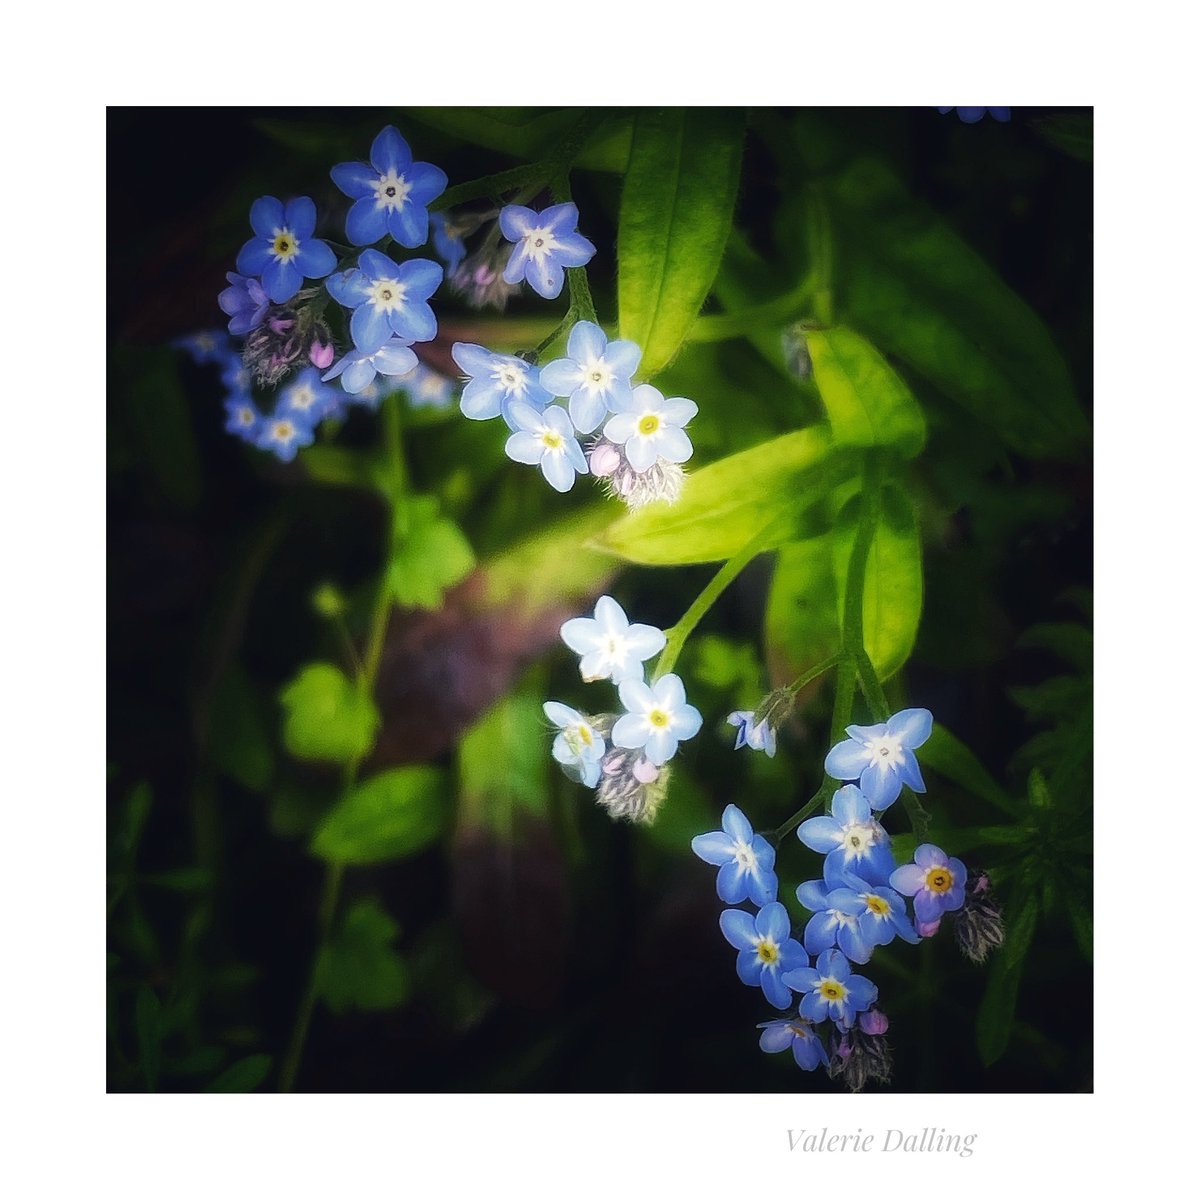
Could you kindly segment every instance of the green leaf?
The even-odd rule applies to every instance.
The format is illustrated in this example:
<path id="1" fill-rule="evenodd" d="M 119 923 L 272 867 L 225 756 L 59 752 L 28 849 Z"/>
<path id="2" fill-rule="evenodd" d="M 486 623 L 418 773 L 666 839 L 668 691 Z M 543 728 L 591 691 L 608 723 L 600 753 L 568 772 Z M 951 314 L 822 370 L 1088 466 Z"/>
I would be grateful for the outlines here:
<path id="1" fill-rule="evenodd" d="M 1028 796 L 1030 807 L 1036 809 L 1050 809 L 1053 805 L 1053 800 L 1042 771 L 1035 767 L 1030 774 L 1028 782 Z"/>
<path id="2" fill-rule="evenodd" d="M 208 869 L 203 867 L 180 867 L 144 876 L 144 882 L 149 885 L 160 887 L 172 891 L 187 893 L 204 891 L 210 889 L 214 883 L 213 873 Z"/>
<path id="3" fill-rule="evenodd" d="M 916 637 L 923 602 L 923 583 L 920 539 L 911 502 L 906 494 L 895 486 L 885 486 L 882 490 L 881 516 L 867 557 L 863 596 L 863 644 L 881 681 L 893 675 L 910 656 Z M 834 532 L 834 557 L 838 594 L 838 613 L 844 612 L 848 567 L 857 526 L 860 497 L 855 497 L 841 511 Z"/>
<path id="4" fill-rule="evenodd" d="M 501 834 L 510 828 L 514 806 L 545 815 L 547 806 L 549 758 L 545 717 L 540 696 L 522 691 L 499 701 L 464 735 L 459 744 L 460 801 L 462 820 L 487 825 Z"/>
<path id="5" fill-rule="evenodd" d="M 918 756 L 921 764 L 928 767 L 973 795 L 986 801 L 1002 811 L 1014 816 L 1019 811 L 1018 807 L 967 746 L 940 724 L 935 724 L 930 737 L 920 749 Z"/>
<path id="6" fill-rule="evenodd" d="M 348 763 L 370 752 L 380 720 L 372 698 L 362 694 L 336 666 L 326 663 L 314 663 L 303 667 L 298 674 L 279 694 L 284 710 L 284 741 L 289 751 L 298 758 Z"/>
<path id="7" fill-rule="evenodd" d="M 400 930 L 395 923 L 374 899 L 362 899 L 348 908 L 339 927 L 333 934 L 319 957 L 316 971 L 318 992 L 333 1012 L 340 1013 L 352 1008 L 370 1011 L 380 1011 L 394 1008 L 404 1002 L 410 994 L 410 975 L 406 962 L 391 948 Z"/>
<path id="8" fill-rule="evenodd" d="M 591 544 L 632 562 L 659 565 L 721 561 L 736 554 L 771 524 L 771 536 L 763 543 L 763 550 L 816 531 L 828 520 L 824 504 L 833 487 L 850 474 L 846 458 L 832 455 L 829 431 L 819 426 L 787 434 L 710 464 L 686 479 L 680 500 L 671 507 L 660 501 L 616 520 Z"/>
<path id="9" fill-rule="evenodd" d="M 156 994 L 147 987 L 141 987 L 137 994 L 135 1004 L 135 1029 L 138 1047 L 138 1063 L 148 1090 L 153 1093 L 157 1088 L 161 1058 L 161 1045 L 163 1034 L 162 1006 Z"/>
<path id="10" fill-rule="evenodd" d="M 432 497 L 412 497 L 397 511 L 395 548 L 388 570 L 388 581 L 393 597 L 399 605 L 429 609 L 440 609 L 445 590 L 466 578 L 474 567 L 475 557 L 468 541 L 453 520 L 438 515 L 438 501 Z"/>
<path id="11" fill-rule="evenodd" d="M 910 196 L 901 182 L 880 161 L 862 159 L 822 184 L 834 220 L 840 313 L 882 349 L 913 368 L 1019 452 L 1030 457 L 1068 452 L 1089 437 L 1088 425 L 1076 399 L 1068 368 L 1043 321 L 942 219 Z M 797 233 L 802 227 L 799 215 L 792 219 Z"/>
<path id="12" fill-rule="evenodd" d="M 830 535 L 787 543 L 779 548 L 766 606 L 764 635 L 769 671 L 772 679 L 781 684 L 791 681 L 838 651 L 841 644 L 840 624 L 836 604 L 837 591 Z"/>
<path id="13" fill-rule="evenodd" d="M 1011 1035 L 1018 992 L 1025 959 L 1036 926 L 1038 911 L 1036 895 L 1028 889 L 1015 897 L 1006 921 L 1005 941 L 992 965 L 984 995 L 976 1020 L 976 1041 L 983 1063 L 989 1066 L 998 1060 L 1006 1049 Z"/>
<path id="14" fill-rule="evenodd" d="M 894 446 L 906 457 L 913 457 L 919 452 L 926 438 L 926 424 L 921 408 L 907 386 L 870 342 L 845 327 L 808 331 L 806 337 L 814 378 L 829 416 L 835 444 L 860 447 Z"/>
<path id="15" fill-rule="evenodd" d="M 375 863 L 408 856 L 417 853 L 438 839 L 448 824 L 449 808 L 445 773 L 429 766 L 408 766 L 388 770 L 360 784 L 327 814 L 318 826 L 312 840 L 312 851 L 327 861 L 344 864 Z"/>
<path id="16" fill-rule="evenodd" d="M 255 1091 L 265 1080 L 271 1069 L 272 1057 L 266 1054 L 254 1054 L 235 1062 L 204 1088 L 206 1093 L 247 1093 Z"/>
<path id="17" fill-rule="evenodd" d="M 320 444 L 305 449 L 299 459 L 307 474 L 315 482 L 334 486 L 342 486 L 372 490 L 385 490 L 380 483 L 378 464 L 365 452 L 332 445 Z"/>
<path id="18" fill-rule="evenodd" d="M 210 756 L 216 768 L 251 791 L 262 792 L 270 784 L 274 769 L 274 758 L 264 715 L 250 678 L 241 667 L 235 666 L 222 676 L 212 700 L 208 744 Z"/>
<path id="19" fill-rule="evenodd" d="M 651 377 L 674 357 L 713 285 L 729 233 L 737 193 L 744 128 L 743 111 L 707 108 L 640 109 L 634 119 L 633 138 L 621 201 L 618 237 L 618 293 L 620 337 L 635 340 L 642 348 L 641 376 Z"/>
<path id="20" fill-rule="evenodd" d="M 1093 162 L 1093 115 L 1090 111 L 1086 113 L 1067 113 L 1044 118 L 1031 122 L 1034 129 L 1042 136 L 1062 150 L 1081 161 L 1089 163 Z"/>
<path id="21" fill-rule="evenodd" d="M 1064 900 L 1067 913 L 1076 941 L 1081 953 L 1088 962 L 1093 961 L 1093 918 L 1088 903 L 1072 887 L 1065 887 L 1064 892 Z"/>
<path id="22" fill-rule="evenodd" d="M 1017 644 L 1023 648 L 1043 649 L 1052 652 L 1066 662 L 1084 671 L 1092 671 L 1094 658 L 1094 638 L 1091 630 L 1077 623 L 1045 623 L 1032 626 L 1019 638 Z"/>

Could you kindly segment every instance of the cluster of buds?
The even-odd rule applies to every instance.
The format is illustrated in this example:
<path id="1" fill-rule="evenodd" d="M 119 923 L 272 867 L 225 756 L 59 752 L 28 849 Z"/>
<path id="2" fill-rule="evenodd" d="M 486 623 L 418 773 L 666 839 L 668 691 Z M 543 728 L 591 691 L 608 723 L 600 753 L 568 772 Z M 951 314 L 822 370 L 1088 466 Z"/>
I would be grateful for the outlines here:
<path id="1" fill-rule="evenodd" d="M 828 1068 L 829 1078 L 840 1078 L 852 1092 L 858 1092 L 871 1080 L 885 1085 L 891 1078 L 892 1056 L 885 1035 L 888 1028 L 888 1018 L 875 1006 L 860 1014 L 856 1026 L 841 1035 L 833 1049 Z"/>
<path id="2" fill-rule="evenodd" d="M 986 872 L 971 869 L 967 878 L 964 905 L 954 914 L 954 931 L 957 942 L 964 955 L 974 963 L 982 963 L 992 951 L 1003 944 L 1005 933 L 1001 907 L 992 890 Z"/>
<path id="3" fill-rule="evenodd" d="M 332 364 L 335 352 L 332 334 L 320 315 L 321 307 L 308 302 L 320 295 L 320 289 L 302 289 L 288 305 L 272 305 L 261 324 L 247 335 L 242 355 L 243 364 L 261 386 L 273 387 L 306 361 L 323 371 Z"/>
<path id="4" fill-rule="evenodd" d="M 680 465 L 660 457 L 647 469 L 640 471 L 633 467 L 626 456 L 624 447 L 601 436 L 593 442 L 589 450 L 589 467 L 592 474 L 602 480 L 608 495 L 622 500 L 633 512 L 652 502 L 662 499 L 671 505 L 678 499 L 683 486 L 684 472 Z"/>

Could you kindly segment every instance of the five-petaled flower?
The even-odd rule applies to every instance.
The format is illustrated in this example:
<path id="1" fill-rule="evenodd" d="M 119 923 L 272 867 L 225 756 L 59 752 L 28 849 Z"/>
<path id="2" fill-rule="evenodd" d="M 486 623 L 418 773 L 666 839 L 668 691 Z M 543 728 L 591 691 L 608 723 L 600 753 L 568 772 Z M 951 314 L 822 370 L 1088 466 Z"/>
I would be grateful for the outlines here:
<path id="1" fill-rule="evenodd" d="M 552 754 L 570 777 L 590 787 L 596 786 L 600 779 L 601 763 L 606 748 L 604 739 L 583 714 L 559 702 L 549 701 L 542 706 L 545 714 L 560 730 L 553 743 Z"/>
<path id="2" fill-rule="evenodd" d="M 836 792 L 832 800 L 832 815 L 813 817 L 802 823 L 797 830 L 798 839 L 811 849 L 830 857 L 830 868 L 839 872 L 852 872 L 870 882 L 886 881 L 895 867 L 887 835 L 880 824 L 872 815 L 869 804 L 858 787 L 849 784 Z"/>
<path id="3" fill-rule="evenodd" d="M 520 402 L 541 411 L 551 398 L 538 381 L 538 372 L 522 359 L 492 352 L 479 345 L 459 342 L 452 345 L 451 352 L 453 359 L 468 378 L 460 400 L 460 408 L 465 416 L 474 420 L 486 420 L 501 415 L 510 429 L 518 429 L 509 410 L 514 402 Z"/>
<path id="4" fill-rule="evenodd" d="M 246 276 L 261 276 L 263 290 L 272 302 L 284 303 L 299 291 L 304 279 L 322 279 L 336 268 L 336 256 L 326 243 L 312 236 L 316 225 L 316 206 L 309 197 L 301 197 L 288 201 L 286 206 L 274 197 L 266 196 L 254 201 L 250 211 L 250 222 L 256 236 L 245 243 L 237 257 L 237 271 Z"/>
<path id="5" fill-rule="evenodd" d="M 689 399 L 679 398 L 665 399 L 658 389 L 648 384 L 641 384 L 627 397 L 617 397 L 614 406 L 618 412 L 604 426 L 604 436 L 610 441 L 621 445 L 630 464 L 636 471 L 645 471 L 661 458 L 673 463 L 683 463 L 691 457 L 694 448 L 683 428 L 698 412 L 696 404 Z"/>
<path id="6" fill-rule="evenodd" d="M 759 1048 L 768 1053 L 779 1053 L 790 1048 L 798 1066 L 807 1071 L 813 1070 L 819 1065 L 828 1066 L 829 1062 L 827 1050 L 811 1022 L 800 1016 L 771 1020 L 757 1025 L 764 1032 L 760 1035 Z"/>
<path id="7" fill-rule="evenodd" d="M 414 162 L 408 144 L 395 128 L 389 125 L 376 136 L 370 151 L 370 165 L 359 162 L 345 162 L 332 167 L 330 174 L 339 189 L 354 200 L 346 219 L 346 233 L 352 245 L 365 246 L 377 241 L 389 233 L 400 245 L 411 249 L 423 245 L 427 241 L 429 217 L 426 206 L 444 191 L 448 181 L 445 172 L 430 163 Z"/>
<path id="8" fill-rule="evenodd" d="M 644 662 L 662 650 L 666 642 L 665 634 L 657 627 L 638 623 L 631 624 L 619 603 L 606 594 L 598 599 L 592 618 L 581 617 L 568 620 L 561 628 L 561 637 L 568 647 L 581 656 L 580 671 L 584 682 L 610 678 L 617 684 L 629 679 L 644 680 Z"/>
<path id="9" fill-rule="evenodd" d="M 950 858 L 936 845 L 926 843 L 916 847 L 913 863 L 900 866 L 891 873 L 890 886 L 903 895 L 912 897 L 919 929 L 933 927 L 932 931 L 936 933 L 936 924 L 945 912 L 956 910 L 962 906 L 965 898 L 966 868 L 958 858 Z"/>
<path id="10" fill-rule="evenodd" d="M 227 419 L 224 429 L 252 444 L 257 442 L 263 418 L 250 397 L 246 395 L 232 394 L 224 402 Z"/>
<path id="11" fill-rule="evenodd" d="M 418 360 L 407 339 L 393 336 L 378 349 L 370 353 L 353 347 L 321 377 L 327 382 L 340 377 L 343 389 L 353 396 L 361 396 L 374 380 L 377 374 L 393 377 L 406 376 L 418 366 Z M 371 398 L 363 397 L 364 402 L 371 403 Z"/>
<path id="12" fill-rule="evenodd" d="M 763 906 L 755 917 L 740 909 L 725 909 L 719 917 L 720 928 L 727 941 L 738 950 L 736 968 L 739 979 L 749 986 L 761 986 L 767 1000 L 777 1008 L 787 1008 L 791 1002 L 791 992 L 784 980 L 785 972 L 807 968 L 809 960 L 800 943 L 790 937 L 791 927 L 786 908 L 781 903 L 772 902 Z"/>
<path id="13" fill-rule="evenodd" d="M 413 408 L 444 408 L 450 404 L 453 392 L 453 384 L 451 380 L 419 362 L 414 369 L 404 377 L 403 387 L 408 396 L 410 404 Z"/>
<path id="14" fill-rule="evenodd" d="M 680 741 L 694 737 L 702 726 L 702 717 L 698 710 L 687 702 L 683 683 L 676 674 L 668 674 L 649 686 L 637 679 L 627 679 L 618 686 L 620 698 L 627 711 L 615 723 L 612 733 L 613 744 L 626 749 L 643 748 L 647 758 L 658 767 L 674 756 Z"/>
<path id="15" fill-rule="evenodd" d="M 516 284 L 525 278 L 542 298 L 554 299 L 561 293 L 565 267 L 578 267 L 587 263 L 596 252 L 593 244 L 575 230 L 580 216 L 573 202 L 551 206 L 540 213 L 518 205 L 508 205 L 500 211 L 499 224 L 504 237 L 515 244 L 502 276 L 507 283 Z"/>
<path id="16" fill-rule="evenodd" d="M 864 977 L 851 974 L 850 965 L 845 955 L 837 949 L 828 949 L 820 954 L 814 967 L 805 966 L 785 971 L 783 981 L 789 988 L 804 994 L 799 1007 L 800 1015 L 817 1023 L 831 1017 L 835 1021 L 851 1024 L 855 1014 L 868 1008 L 877 998 L 877 987 Z"/>
<path id="17" fill-rule="evenodd" d="M 796 893 L 802 905 L 814 913 L 805 927 L 803 939 L 804 946 L 808 953 L 815 955 L 836 946 L 855 963 L 865 963 L 870 959 L 874 943 L 869 939 L 861 920 L 867 904 L 854 892 L 847 887 L 829 887 L 827 883 L 815 880 L 800 884 Z"/>
<path id="18" fill-rule="evenodd" d="M 574 326 L 568 338 L 567 357 L 549 362 L 541 371 L 541 385 L 554 396 L 570 397 L 568 407 L 573 423 L 581 433 L 589 433 L 596 429 L 609 411 L 620 411 L 618 402 L 629 403 L 632 398 L 631 378 L 641 361 L 642 350 L 632 341 L 609 341 L 600 327 L 592 322 L 581 321 Z"/>
<path id="19" fill-rule="evenodd" d="M 300 425 L 306 424 L 311 429 L 326 417 L 334 415 L 340 406 L 342 395 L 341 391 L 324 383 L 319 370 L 314 367 L 307 367 L 296 375 L 287 385 L 280 390 L 274 413 L 276 418 L 286 418 Z"/>
<path id="20" fill-rule="evenodd" d="M 437 319 L 427 301 L 442 282 L 443 272 L 440 265 L 428 259 L 414 259 L 398 264 L 379 251 L 368 249 L 361 253 L 358 266 L 331 277 L 326 284 L 328 291 L 341 305 L 353 310 L 350 321 L 350 331 L 356 348 L 368 352 L 378 350 L 394 335 L 412 342 L 431 341 L 437 334 Z"/>
<path id="21" fill-rule="evenodd" d="M 570 490 L 577 474 L 587 474 L 587 464 L 567 412 L 557 405 L 551 405 L 541 412 L 525 403 L 515 402 L 510 406 L 509 415 L 517 427 L 505 444 L 505 454 L 514 461 L 530 465 L 538 465 L 547 481 L 560 493 Z"/>
<path id="22" fill-rule="evenodd" d="M 778 882 L 774 869 L 775 850 L 762 835 L 756 834 L 747 818 L 734 804 L 728 804 L 722 818 L 722 830 L 695 836 L 690 844 L 693 852 L 705 862 L 718 867 L 716 888 L 719 898 L 727 904 L 737 904 L 747 900 L 760 907 L 777 900 Z"/>
<path id="23" fill-rule="evenodd" d="M 298 448 L 311 445 L 314 439 L 314 426 L 307 421 L 284 416 L 274 415 L 263 420 L 259 430 L 257 444 L 258 448 L 272 452 L 282 461 L 289 462 L 295 458 Z"/>
<path id="24" fill-rule="evenodd" d="M 916 792 L 925 792 L 925 785 L 914 753 L 928 738 L 932 730 L 932 714 L 926 709 L 906 709 L 890 717 L 886 723 L 869 726 L 849 725 L 846 730 L 850 737 L 832 747 L 826 758 L 825 770 L 833 779 L 856 780 L 873 809 L 882 810 L 890 806 L 899 795 L 903 783 Z"/>

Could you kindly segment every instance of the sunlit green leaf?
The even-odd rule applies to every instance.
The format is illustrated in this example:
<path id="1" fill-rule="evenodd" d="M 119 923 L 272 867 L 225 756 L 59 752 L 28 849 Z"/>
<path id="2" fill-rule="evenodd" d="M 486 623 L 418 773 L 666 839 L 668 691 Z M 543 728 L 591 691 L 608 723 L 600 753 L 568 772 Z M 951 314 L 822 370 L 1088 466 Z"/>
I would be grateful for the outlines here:
<path id="1" fill-rule="evenodd" d="M 771 677 L 781 683 L 791 681 L 837 652 L 841 643 L 840 624 L 837 606 L 837 591 L 832 550 L 833 538 L 829 535 L 788 543 L 779 548 L 765 611 L 765 641 Z"/>
<path id="2" fill-rule="evenodd" d="M 338 1013 L 354 1008 L 369 1011 L 379 1011 L 396 1007 L 407 999 L 410 992 L 410 975 L 407 965 L 391 946 L 399 932 L 397 925 L 374 899 L 362 899 L 350 906 L 321 954 L 317 966 L 317 980 L 319 993 L 333 1012 Z"/>
<path id="3" fill-rule="evenodd" d="M 918 453 L 925 441 L 926 427 L 923 412 L 908 387 L 878 351 L 864 338 L 846 327 L 807 331 L 806 337 L 814 378 L 829 416 L 835 444 L 860 447 L 893 446 L 909 458 Z"/>
<path id="4" fill-rule="evenodd" d="M 551 761 L 548 753 L 550 736 L 540 697 L 526 691 L 520 691 L 499 701 L 464 735 L 459 745 L 460 803 L 463 814 L 477 823 L 486 823 L 501 832 L 510 824 L 514 805 L 545 814 L 548 795 L 547 779 Z"/>
<path id="5" fill-rule="evenodd" d="M 740 111 L 709 108 L 640 109 L 634 119 L 633 140 L 622 195 L 618 233 L 618 293 L 620 337 L 635 340 L 643 349 L 641 376 L 652 376 L 673 358 L 712 287 L 730 230 L 738 185 L 745 115 Z"/>
<path id="6" fill-rule="evenodd" d="M 371 749 L 379 723 L 379 715 L 371 698 L 363 693 L 334 665 L 327 663 L 312 663 L 302 668 L 294 679 L 281 690 L 280 698 L 284 711 L 284 740 L 289 752 L 300 758 L 344 762 L 362 757 Z"/>
<path id="7" fill-rule="evenodd" d="M 415 497 L 405 502 L 403 511 L 397 514 L 396 544 L 388 571 L 389 586 L 396 602 L 403 606 L 435 609 L 441 607 L 444 591 L 463 580 L 473 570 L 475 559 L 470 544 L 456 524 L 450 518 L 439 516 L 437 499 L 431 497 Z"/>
<path id="8" fill-rule="evenodd" d="M 900 668 L 910 655 L 914 645 L 922 607 L 923 583 L 920 540 L 910 500 L 898 487 L 885 486 L 882 490 L 882 513 L 867 558 L 863 595 L 863 643 L 880 679 L 886 679 Z M 838 592 L 838 612 L 844 611 L 847 575 L 858 519 L 859 497 L 843 508 L 834 531 L 834 558 Z"/>
<path id="9" fill-rule="evenodd" d="M 672 506 L 659 501 L 615 521 L 592 544 L 634 562 L 661 565 L 718 561 L 733 556 L 768 527 L 772 534 L 764 543 L 764 550 L 795 538 L 798 534 L 815 532 L 827 519 L 823 504 L 834 485 L 850 473 L 846 459 L 832 454 L 829 430 L 820 426 L 787 434 L 704 467 L 686 479 L 681 499 Z"/>
<path id="10" fill-rule="evenodd" d="M 265 1080 L 271 1069 L 272 1059 L 268 1054 L 254 1054 L 235 1062 L 210 1083 L 204 1090 L 210 1093 L 246 1093 L 255 1091 Z"/>
<path id="11" fill-rule="evenodd" d="M 448 825 L 449 807 L 445 773 L 429 766 L 408 766 L 388 770 L 360 784 L 327 814 L 316 829 L 312 842 L 312 851 L 326 860 L 343 864 L 379 862 L 415 854 L 438 839 Z"/>

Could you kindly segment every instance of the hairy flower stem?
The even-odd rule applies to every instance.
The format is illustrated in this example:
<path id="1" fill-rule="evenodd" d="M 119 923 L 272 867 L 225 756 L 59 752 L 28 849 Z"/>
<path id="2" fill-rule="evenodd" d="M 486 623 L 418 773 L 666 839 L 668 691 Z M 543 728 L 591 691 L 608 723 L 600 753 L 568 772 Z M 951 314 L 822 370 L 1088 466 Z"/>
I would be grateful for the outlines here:
<path id="1" fill-rule="evenodd" d="M 280 1072 L 278 1091 L 291 1092 L 297 1077 L 319 989 L 319 966 L 328 946 L 339 901 L 344 868 L 340 863 L 330 863 L 326 869 L 317 921 L 317 945 L 305 990 L 300 1003 Z M 384 564 L 372 612 L 365 650 L 355 682 L 360 694 L 369 698 L 373 696 L 392 604 L 387 568 L 393 546 L 394 520 L 387 523 Z M 401 440 L 399 394 L 385 397 L 382 405 L 391 474 L 389 492 L 394 506 L 403 500 L 407 484 L 407 472 Z M 364 755 L 346 763 L 338 799 L 344 800 L 356 785 Z"/>
<path id="2" fill-rule="evenodd" d="M 787 686 L 787 690 L 794 694 L 821 675 L 839 664 L 842 658 L 842 653 L 841 650 L 815 666 Z"/>

